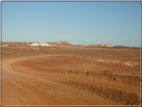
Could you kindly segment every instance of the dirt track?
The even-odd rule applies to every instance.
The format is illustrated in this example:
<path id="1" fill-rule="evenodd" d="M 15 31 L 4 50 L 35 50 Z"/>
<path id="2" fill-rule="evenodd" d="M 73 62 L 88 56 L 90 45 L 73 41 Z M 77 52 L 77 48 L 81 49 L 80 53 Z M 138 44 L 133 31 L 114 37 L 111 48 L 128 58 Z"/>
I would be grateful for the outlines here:
<path id="1" fill-rule="evenodd" d="M 3 80 L 2 87 L 2 105 L 64 105 L 68 104 L 70 105 L 74 104 L 76 105 L 81 104 L 79 105 L 88 104 L 102 104 L 102 101 L 106 102 L 106 100 L 96 95 L 97 96 L 94 96 L 86 92 L 83 92 L 78 90 L 59 83 L 52 81 L 49 80 L 45 78 L 44 80 L 44 78 L 37 75 L 31 76 L 33 75 L 27 75 L 22 73 L 18 71 L 18 69 L 13 68 L 12 64 L 16 61 L 22 60 L 26 58 L 12 58 L 10 59 L 4 59 L 2 63 L 3 66 L 2 71 L 2 82 Z M 112 104 L 112 102 L 111 101 L 107 101 L 108 104 Z M 28 59 L 30 58 L 28 57 L 27 57 Z"/>
<path id="2" fill-rule="evenodd" d="M 2 61 L 2 105 L 116 105 L 128 105 L 126 104 L 135 105 L 139 105 L 140 103 L 140 81 L 138 77 L 127 76 L 123 77 L 129 80 L 133 80 L 133 82 L 127 81 L 122 79 L 122 76 L 118 75 L 113 75 L 109 73 L 105 72 L 100 73 L 96 72 L 81 72 L 79 73 L 75 70 L 72 71 L 48 73 L 43 71 L 44 72 L 39 72 L 35 70 L 32 66 L 31 67 L 26 66 L 27 61 L 37 60 L 40 58 L 54 57 L 55 56 L 47 55 L 38 55 L 40 56 L 25 57 L 9 58 L 4 58 Z M 56 56 L 68 56 L 66 55 L 55 55 Z"/>

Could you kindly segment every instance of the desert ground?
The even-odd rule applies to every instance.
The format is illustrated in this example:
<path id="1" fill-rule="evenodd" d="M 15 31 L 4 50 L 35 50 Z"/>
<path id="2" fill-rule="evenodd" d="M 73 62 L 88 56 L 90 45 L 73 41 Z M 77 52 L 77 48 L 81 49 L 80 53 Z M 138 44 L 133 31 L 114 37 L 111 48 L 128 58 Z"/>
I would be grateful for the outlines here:
<path id="1" fill-rule="evenodd" d="M 38 46 L 16 45 L 10 45 L 8 46 L 3 46 L 2 49 L 2 105 L 140 105 L 141 100 L 140 99 L 140 76 L 141 74 L 140 69 L 141 65 L 140 60 L 140 48 L 120 47 L 95 47 L 97 48 L 89 47 L 61 46 L 47 47 Z"/>

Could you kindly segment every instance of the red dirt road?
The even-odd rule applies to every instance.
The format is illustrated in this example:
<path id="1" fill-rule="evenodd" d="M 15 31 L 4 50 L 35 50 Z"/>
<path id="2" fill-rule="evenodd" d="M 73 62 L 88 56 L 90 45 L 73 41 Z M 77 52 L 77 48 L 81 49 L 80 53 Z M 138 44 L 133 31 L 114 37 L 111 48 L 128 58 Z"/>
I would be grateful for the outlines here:
<path id="1" fill-rule="evenodd" d="M 29 57 L 19 57 L 21 58 L 17 58 L 3 59 L 2 64 L 2 105 L 100 105 L 104 104 L 102 103 L 111 105 L 114 103 L 109 100 L 110 99 L 106 100 L 97 95 L 93 95 L 90 93 L 73 88 L 70 87 L 50 80 L 39 76 L 40 75 L 28 75 L 21 72 L 19 72 L 19 70 L 13 67 L 13 63 L 17 61 L 28 59 Z M 31 58 L 35 58 L 42 57 L 40 56 L 32 56 L 34 57 L 30 57 Z M 41 56 L 43 57 L 45 57 L 45 56 Z"/>

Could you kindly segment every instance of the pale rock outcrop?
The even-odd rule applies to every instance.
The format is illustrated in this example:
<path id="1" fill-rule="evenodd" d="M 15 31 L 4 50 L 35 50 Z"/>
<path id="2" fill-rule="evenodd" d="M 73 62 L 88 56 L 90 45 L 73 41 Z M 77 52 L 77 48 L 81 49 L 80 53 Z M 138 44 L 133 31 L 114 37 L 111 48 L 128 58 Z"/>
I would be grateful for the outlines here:
<path id="1" fill-rule="evenodd" d="M 31 46 L 40 46 L 40 43 L 36 42 L 35 42 L 30 45 Z"/>
<path id="2" fill-rule="evenodd" d="M 104 44 L 100 44 L 97 46 L 104 46 Z"/>
<path id="3" fill-rule="evenodd" d="M 51 46 L 47 43 L 42 43 L 44 44 L 40 44 L 40 46 Z"/>
<path id="4" fill-rule="evenodd" d="M 112 45 L 104 44 L 105 47 L 115 47 Z"/>

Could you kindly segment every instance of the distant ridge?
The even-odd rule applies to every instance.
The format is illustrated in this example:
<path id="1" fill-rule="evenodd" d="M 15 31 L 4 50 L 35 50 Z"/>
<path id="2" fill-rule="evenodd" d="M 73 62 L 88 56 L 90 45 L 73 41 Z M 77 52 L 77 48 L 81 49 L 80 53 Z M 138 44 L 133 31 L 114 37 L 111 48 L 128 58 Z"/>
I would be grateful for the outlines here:
<path id="1" fill-rule="evenodd" d="M 4 47 L 4 44 L 6 46 L 10 45 L 8 46 L 13 45 L 17 46 L 16 45 L 31 46 L 51 46 L 52 47 L 57 46 L 61 46 L 76 47 L 95 47 L 93 48 L 97 47 L 95 48 L 99 47 L 103 47 L 114 48 L 112 47 L 117 48 L 134 48 L 132 47 L 125 46 L 119 45 L 115 45 L 117 46 L 106 44 L 96 44 L 84 45 L 80 44 L 76 45 L 71 45 L 73 44 L 69 43 L 66 41 L 51 42 L 46 42 L 41 44 L 38 42 L 7 42 L 1 41 L 1 43 Z"/>

